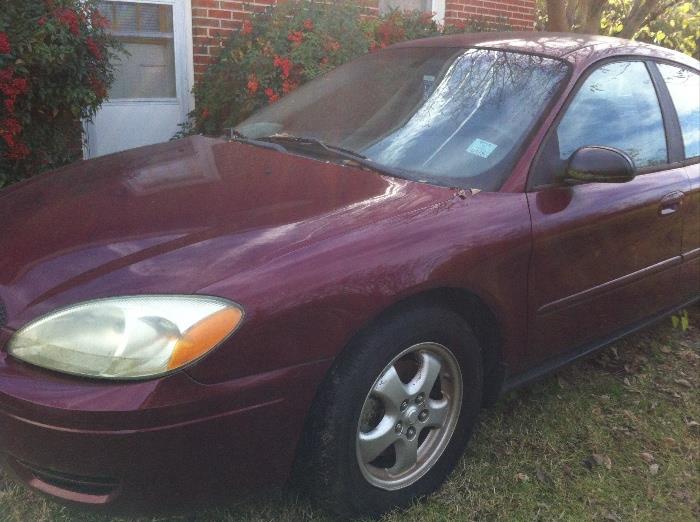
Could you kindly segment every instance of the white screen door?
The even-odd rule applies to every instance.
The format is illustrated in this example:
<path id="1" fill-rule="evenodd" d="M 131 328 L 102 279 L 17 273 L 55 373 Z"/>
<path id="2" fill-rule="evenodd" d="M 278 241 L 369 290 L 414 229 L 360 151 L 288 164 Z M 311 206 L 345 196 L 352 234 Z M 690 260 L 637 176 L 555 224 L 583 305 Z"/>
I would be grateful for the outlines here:
<path id="1" fill-rule="evenodd" d="M 110 32 L 119 39 L 127 53 L 115 61 L 115 80 L 109 91 L 109 98 L 102 106 L 91 123 L 86 124 L 87 136 L 86 157 L 94 157 L 144 145 L 168 141 L 179 129 L 177 125 L 185 121 L 191 105 L 191 53 L 187 38 L 191 38 L 189 0 L 141 0 L 113 1 L 100 2 L 100 10 L 110 23 Z"/>

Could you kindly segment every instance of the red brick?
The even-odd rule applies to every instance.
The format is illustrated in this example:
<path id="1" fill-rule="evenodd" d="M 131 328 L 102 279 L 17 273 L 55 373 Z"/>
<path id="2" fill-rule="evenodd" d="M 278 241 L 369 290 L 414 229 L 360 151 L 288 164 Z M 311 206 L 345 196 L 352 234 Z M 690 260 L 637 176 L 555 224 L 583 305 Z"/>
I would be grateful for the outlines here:
<path id="1" fill-rule="evenodd" d="M 237 11 L 243 10 L 244 5 L 243 2 L 225 1 L 221 1 L 220 4 L 220 8 L 222 9 L 231 10 L 229 11 L 239 10 Z"/>
<path id="2" fill-rule="evenodd" d="M 220 39 L 224 39 L 228 37 L 232 32 L 233 34 L 233 29 L 210 29 L 210 35 L 215 38 Z"/>
<path id="3" fill-rule="evenodd" d="M 238 20 L 222 20 L 221 22 L 221 26 L 222 28 L 235 29 L 240 28 L 241 24 L 242 23 Z"/>
<path id="4" fill-rule="evenodd" d="M 207 64 L 211 65 L 217 61 L 216 57 L 207 55 L 197 55 L 193 58 L 195 58 L 195 62 L 199 64 Z"/>
<path id="5" fill-rule="evenodd" d="M 192 7 L 215 8 L 219 8 L 221 3 L 217 0 L 192 0 Z"/>
<path id="6" fill-rule="evenodd" d="M 203 75 L 207 70 L 209 65 L 205 63 L 199 63 L 198 61 L 198 57 L 195 57 L 194 62 L 194 71 L 196 75 Z"/>
<path id="7" fill-rule="evenodd" d="M 209 37 L 205 37 L 197 36 L 198 37 L 193 37 L 193 43 L 194 45 L 203 46 L 215 45 L 215 41 L 213 38 Z"/>
<path id="8" fill-rule="evenodd" d="M 209 9 L 208 12 L 208 17 L 210 18 L 225 19 L 230 19 L 231 17 L 231 11 L 221 10 Z"/>
<path id="9" fill-rule="evenodd" d="M 204 18 L 194 18 L 193 16 L 192 23 L 194 27 L 220 27 L 220 21 L 216 19 Z"/>

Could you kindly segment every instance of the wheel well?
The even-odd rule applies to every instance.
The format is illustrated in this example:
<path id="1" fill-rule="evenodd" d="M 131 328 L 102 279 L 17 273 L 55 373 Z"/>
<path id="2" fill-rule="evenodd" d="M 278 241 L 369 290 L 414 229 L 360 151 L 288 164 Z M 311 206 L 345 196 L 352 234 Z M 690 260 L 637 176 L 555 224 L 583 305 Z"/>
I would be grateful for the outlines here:
<path id="1" fill-rule="evenodd" d="M 465 289 L 448 287 L 434 289 L 410 296 L 394 304 L 380 314 L 377 320 L 381 319 L 385 314 L 394 312 L 398 308 L 406 306 L 434 305 L 445 306 L 463 317 L 472 329 L 482 349 L 484 376 L 484 405 L 490 405 L 498 398 L 505 376 L 501 347 L 502 343 L 499 323 L 497 317 L 478 295 Z"/>
<path id="2" fill-rule="evenodd" d="M 358 342 L 371 326 L 380 322 L 389 314 L 400 313 L 402 308 L 416 306 L 437 305 L 446 307 L 463 317 L 471 327 L 481 347 L 484 366 L 484 387 L 482 401 L 483 406 L 490 406 L 499 398 L 505 375 L 505 368 L 503 364 L 501 348 L 501 339 L 499 323 L 495 315 L 482 299 L 470 291 L 459 288 L 439 288 L 415 294 L 393 304 L 384 310 L 353 337 L 336 359 L 332 367 L 338 366 L 352 352 L 351 347 L 354 342 Z M 305 474 L 306 457 L 309 451 L 309 432 L 315 429 L 315 406 L 320 397 L 326 397 L 325 387 L 333 373 L 333 368 L 320 385 L 306 419 L 304 428 L 297 450 L 292 475 L 302 481 Z"/>

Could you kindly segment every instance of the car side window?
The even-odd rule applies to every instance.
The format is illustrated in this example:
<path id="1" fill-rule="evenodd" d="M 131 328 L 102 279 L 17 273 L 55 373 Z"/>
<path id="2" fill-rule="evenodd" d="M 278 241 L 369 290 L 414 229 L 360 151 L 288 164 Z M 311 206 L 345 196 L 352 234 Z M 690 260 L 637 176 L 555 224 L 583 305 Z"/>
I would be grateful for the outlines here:
<path id="1" fill-rule="evenodd" d="M 563 176 L 566 164 L 571 155 L 580 147 L 600 145 L 618 148 L 627 153 L 633 160 L 637 169 L 668 163 L 666 138 L 660 105 L 649 72 L 642 61 L 621 61 L 608 63 L 597 68 L 587 77 L 567 108 L 555 131 L 550 134 L 542 150 L 534 172 L 534 185 L 544 185 L 553 183 Z"/>
<path id="2" fill-rule="evenodd" d="M 677 113 L 681 128 L 686 159 L 694 158 L 700 156 L 700 75 L 684 68 L 666 64 L 658 63 L 658 68 L 668 88 Z"/>

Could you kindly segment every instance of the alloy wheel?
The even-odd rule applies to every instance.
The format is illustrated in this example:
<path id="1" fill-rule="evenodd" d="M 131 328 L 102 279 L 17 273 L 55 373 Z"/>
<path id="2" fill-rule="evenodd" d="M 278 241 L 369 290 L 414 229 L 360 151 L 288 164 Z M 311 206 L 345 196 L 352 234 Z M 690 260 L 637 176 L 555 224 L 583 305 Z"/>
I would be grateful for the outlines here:
<path id="1" fill-rule="evenodd" d="M 396 490 L 409 486 L 426 474 L 440 457 L 448 444 L 456 426 L 461 408 L 463 383 L 460 368 L 456 358 L 447 347 L 432 341 L 413 345 L 396 356 L 384 369 L 375 381 L 365 399 L 357 428 L 356 447 L 357 460 L 362 474 L 371 485 L 387 490 Z"/>

